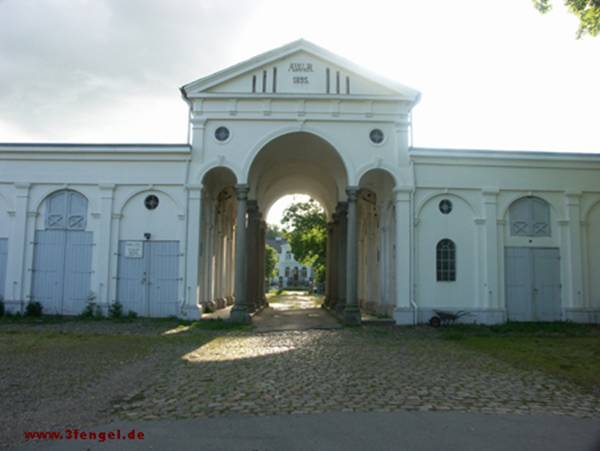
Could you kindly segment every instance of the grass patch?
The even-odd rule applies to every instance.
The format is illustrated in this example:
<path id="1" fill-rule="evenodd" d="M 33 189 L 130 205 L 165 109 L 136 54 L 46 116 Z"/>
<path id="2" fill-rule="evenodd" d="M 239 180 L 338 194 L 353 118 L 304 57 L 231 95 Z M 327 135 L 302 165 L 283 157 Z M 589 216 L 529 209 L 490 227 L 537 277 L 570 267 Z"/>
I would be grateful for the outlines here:
<path id="1" fill-rule="evenodd" d="M 443 339 L 456 341 L 458 345 L 490 355 L 519 368 L 539 370 L 551 376 L 570 381 L 590 391 L 600 392 L 600 326 L 569 323 L 508 323 L 503 325 L 490 326 L 457 325 L 444 328 L 440 332 Z"/>

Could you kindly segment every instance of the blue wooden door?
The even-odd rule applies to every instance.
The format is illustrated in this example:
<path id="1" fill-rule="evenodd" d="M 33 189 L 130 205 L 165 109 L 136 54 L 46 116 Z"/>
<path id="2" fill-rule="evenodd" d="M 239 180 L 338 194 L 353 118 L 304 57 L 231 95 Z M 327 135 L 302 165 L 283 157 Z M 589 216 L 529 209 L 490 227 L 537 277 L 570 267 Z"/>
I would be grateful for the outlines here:
<path id="1" fill-rule="evenodd" d="M 8 298 L 6 279 L 7 275 L 7 267 L 8 245 L 8 238 L 0 238 L 0 297 L 5 300 Z"/>
<path id="2" fill-rule="evenodd" d="M 119 246 L 118 289 L 118 300 L 123 306 L 125 314 L 130 310 L 141 316 L 160 317 L 175 316 L 178 312 L 179 256 L 179 241 L 139 241 L 142 250 L 141 254 L 127 251 L 127 246 L 131 246 L 132 241 L 121 241 Z"/>
<path id="3" fill-rule="evenodd" d="M 560 278 L 560 266 L 559 249 L 550 248 L 506 247 L 505 252 L 505 275 L 507 319 L 511 321 L 561 321 Z"/>
<path id="4" fill-rule="evenodd" d="M 35 232 L 34 253 L 34 262 L 32 270 L 32 300 L 42 303 L 44 314 L 57 314 L 76 315 L 81 313 L 86 306 L 90 295 L 91 272 L 93 240 L 93 232 L 70 230 L 39 230 Z"/>

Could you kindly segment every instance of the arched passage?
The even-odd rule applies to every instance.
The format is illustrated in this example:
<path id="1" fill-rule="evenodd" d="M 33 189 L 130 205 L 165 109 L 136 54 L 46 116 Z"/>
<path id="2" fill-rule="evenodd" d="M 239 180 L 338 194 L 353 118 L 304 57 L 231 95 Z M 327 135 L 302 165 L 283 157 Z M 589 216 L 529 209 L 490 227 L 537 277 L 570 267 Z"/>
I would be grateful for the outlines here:
<path id="1" fill-rule="evenodd" d="M 294 132 L 272 139 L 258 153 L 249 168 L 248 179 L 250 190 L 250 203 L 257 209 L 253 214 L 258 225 L 253 226 L 249 216 L 248 228 L 250 243 L 258 242 L 260 247 L 256 256 L 259 262 L 255 265 L 250 264 L 249 268 L 256 267 L 263 272 L 264 232 L 266 225 L 263 220 L 262 212 L 266 213 L 277 199 L 289 194 L 304 193 L 315 199 L 325 210 L 331 229 L 335 227 L 338 231 L 337 235 L 329 234 L 327 246 L 328 250 L 326 292 L 326 306 L 343 311 L 345 307 L 345 281 L 343 277 L 346 272 L 345 249 L 348 243 L 341 231 L 346 225 L 346 205 L 348 176 L 344 162 L 335 148 L 323 138 L 307 132 Z M 252 284 L 256 277 L 251 268 L 248 274 L 248 287 L 251 291 L 257 288 Z M 259 229 L 260 237 L 256 240 L 251 233 Z M 260 297 L 265 287 L 261 285 L 255 297 Z M 249 259 L 255 258 L 253 252 L 249 252 Z"/>
<path id="2" fill-rule="evenodd" d="M 331 236 L 327 248 L 336 248 L 336 260 L 328 259 L 328 273 L 334 276 L 339 287 L 334 293 L 332 287 L 333 282 L 328 283 L 328 299 L 332 300 L 331 305 L 360 319 L 353 299 L 346 305 L 346 281 L 342 279 L 346 274 L 347 268 L 356 269 L 356 265 L 349 265 L 345 254 L 348 243 L 345 230 L 348 221 L 346 211 L 352 211 L 353 224 L 356 224 L 356 187 L 348 187 L 348 176 L 345 163 L 336 149 L 323 138 L 309 132 L 292 132 L 273 139 L 265 144 L 257 153 L 248 167 L 247 184 L 240 184 L 232 170 L 222 167 L 214 167 L 205 174 L 202 181 L 203 189 L 202 215 L 200 235 L 202 246 L 199 269 L 199 299 L 204 308 L 209 310 L 222 307 L 232 303 L 231 319 L 240 322 L 249 322 L 251 313 L 265 305 L 265 246 L 266 224 L 263 214 L 282 196 L 299 192 L 306 193 L 321 204 L 337 233 Z M 346 197 L 351 199 L 351 208 L 347 209 Z M 351 285 L 351 293 L 356 294 Z"/>
<path id="3" fill-rule="evenodd" d="M 386 172 L 370 172 L 362 177 L 366 188 L 362 194 L 358 186 L 348 186 L 347 166 L 336 149 L 324 138 L 308 132 L 292 132 L 272 139 L 257 152 L 249 167 L 246 179 L 248 184 L 240 184 L 232 170 L 224 167 L 211 168 L 203 177 L 203 200 L 201 230 L 202 251 L 200 258 L 200 299 L 205 309 L 221 308 L 232 303 L 231 319 L 238 322 L 248 322 L 252 313 L 265 305 L 265 244 L 266 224 L 264 215 L 277 199 L 287 194 L 306 193 L 322 205 L 328 218 L 326 306 L 341 313 L 348 323 L 360 323 L 357 291 L 359 264 L 359 215 L 364 210 L 366 215 L 377 216 L 377 212 L 360 207 L 371 192 L 376 193 L 383 202 L 390 200 L 393 177 Z M 379 292 L 365 296 L 380 300 Z M 371 253 L 372 260 L 378 257 Z"/>
<path id="4" fill-rule="evenodd" d="M 235 192 L 237 181 L 236 177 L 231 169 L 224 167 L 215 167 L 207 172 L 202 180 L 203 192 L 200 232 L 202 247 L 198 271 L 199 289 L 199 299 L 204 311 L 211 311 L 233 304 L 234 300 L 235 254 L 235 230 L 237 203 Z"/>
<path id="5" fill-rule="evenodd" d="M 381 315 L 391 316 L 394 308 L 395 291 L 395 226 L 394 193 L 395 182 L 393 176 L 387 171 L 383 169 L 372 169 L 365 173 L 361 178 L 359 182 L 360 193 L 358 199 L 358 298 L 360 307 L 370 313 Z"/>

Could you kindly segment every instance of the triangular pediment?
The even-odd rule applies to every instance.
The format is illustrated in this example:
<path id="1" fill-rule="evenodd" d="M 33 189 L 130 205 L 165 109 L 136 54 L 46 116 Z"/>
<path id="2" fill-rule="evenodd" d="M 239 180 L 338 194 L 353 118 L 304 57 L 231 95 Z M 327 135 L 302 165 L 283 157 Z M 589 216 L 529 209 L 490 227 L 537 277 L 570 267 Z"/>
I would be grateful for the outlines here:
<path id="1" fill-rule="evenodd" d="M 187 98 L 195 98 L 238 95 L 243 96 L 283 96 L 287 95 L 318 96 L 387 97 L 399 98 L 413 102 L 417 101 L 420 94 L 415 90 L 370 73 L 358 66 L 330 52 L 304 40 L 299 40 L 277 49 L 268 52 L 183 86 L 182 91 Z"/>

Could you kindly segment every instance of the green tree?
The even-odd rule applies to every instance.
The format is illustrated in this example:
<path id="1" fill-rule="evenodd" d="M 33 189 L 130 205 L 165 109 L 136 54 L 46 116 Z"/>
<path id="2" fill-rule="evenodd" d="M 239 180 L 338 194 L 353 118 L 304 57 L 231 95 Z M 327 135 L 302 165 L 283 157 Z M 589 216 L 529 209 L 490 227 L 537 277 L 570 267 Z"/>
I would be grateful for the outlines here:
<path id="1" fill-rule="evenodd" d="M 326 248 L 327 232 L 326 227 L 327 221 L 325 213 L 318 203 L 311 198 L 308 202 L 297 202 L 288 207 L 284 212 L 282 222 L 286 227 L 285 236 L 289 243 L 296 260 L 305 265 L 312 267 L 315 280 L 319 282 L 323 281 L 325 277 L 326 263 Z"/>
<path id="2" fill-rule="evenodd" d="M 271 245 L 266 245 L 265 260 L 265 276 L 269 279 L 275 275 L 275 269 L 278 262 L 278 254 L 276 250 Z"/>
<path id="3" fill-rule="evenodd" d="M 267 224 L 266 238 L 271 240 L 276 238 L 279 237 L 283 237 L 283 233 L 282 229 L 278 226 L 273 224 Z"/>
<path id="4" fill-rule="evenodd" d="M 588 33 L 591 36 L 597 36 L 600 32 L 600 0 L 564 0 L 566 7 L 574 14 L 578 17 L 580 25 L 577 34 L 577 40 Z M 535 7 L 542 13 L 547 13 L 552 7 L 551 0 L 533 0 Z"/>

